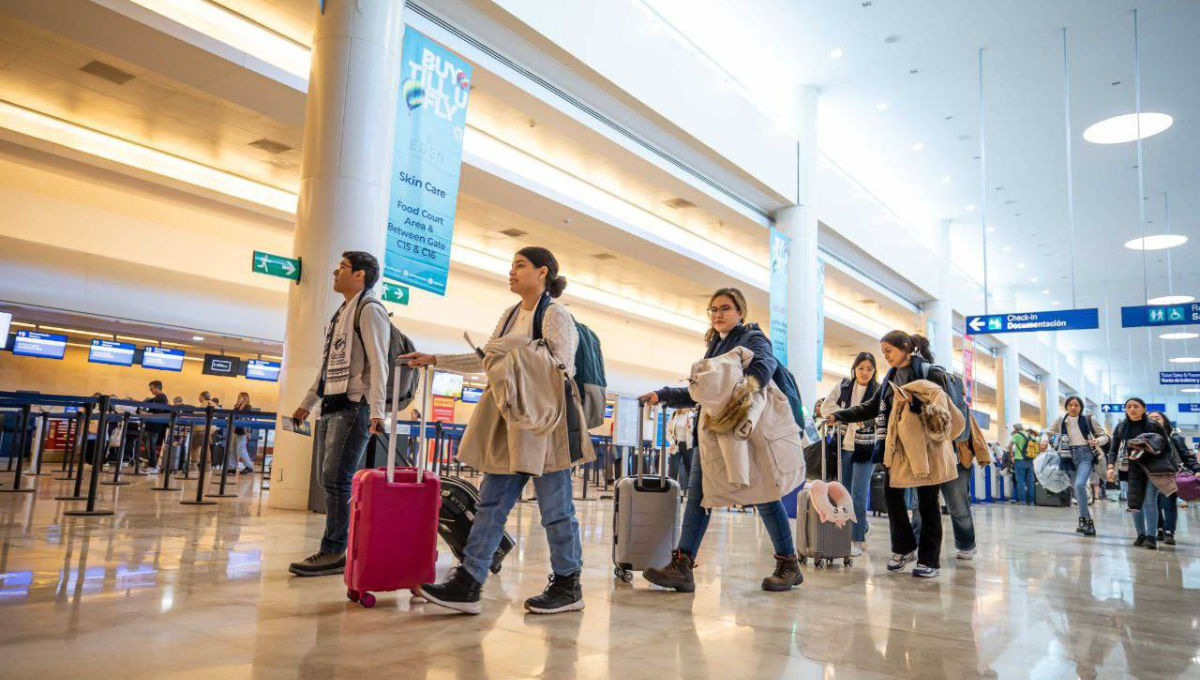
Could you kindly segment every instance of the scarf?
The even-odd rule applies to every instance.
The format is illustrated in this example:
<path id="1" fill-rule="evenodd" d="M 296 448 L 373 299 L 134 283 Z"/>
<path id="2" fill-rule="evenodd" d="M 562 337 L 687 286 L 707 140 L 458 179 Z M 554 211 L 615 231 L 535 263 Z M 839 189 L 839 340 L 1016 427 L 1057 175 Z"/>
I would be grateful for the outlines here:
<path id="1" fill-rule="evenodd" d="M 345 394 L 349 385 L 354 326 L 353 313 L 346 313 L 357 309 L 358 303 L 363 294 L 362 292 L 343 304 L 333 318 L 326 339 L 324 351 L 325 359 L 322 383 L 321 396 Z"/>

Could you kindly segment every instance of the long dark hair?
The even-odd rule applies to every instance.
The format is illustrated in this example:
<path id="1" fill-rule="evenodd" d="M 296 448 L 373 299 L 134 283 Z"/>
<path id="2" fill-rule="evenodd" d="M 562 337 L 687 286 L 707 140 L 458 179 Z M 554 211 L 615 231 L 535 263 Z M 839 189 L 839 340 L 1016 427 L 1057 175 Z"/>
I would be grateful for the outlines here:
<path id="1" fill-rule="evenodd" d="M 932 363 L 935 359 L 930 347 L 929 340 L 919 333 L 910 334 L 900 330 L 893 330 L 883 336 L 879 341 L 897 348 L 906 353 L 918 356 Z"/>
<path id="2" fill-rule="evenodd" d="M 559 264 L 551 251 L 545 248 L 532 246 L 519 249 L 516 254 L 524 257 L 530 261 L 535 268 L 547 267 L 547 274 L 545 282 L 546 291 L 554 298 L 558 298 L 562 295 L 567 284 L 566 278 L 559 275 Z"/>
<path id="3" fill-rule="evenodd" d="M 1151 411 L 1146 413 L 1146 417 L 1152 424 L 1154 421 L 1148 417 L 1156 414 L 1163 420 L 1162 427 L 1168 438 L 1173 434 L 1174 429 L 1171 421 L 1167 415 L 1160 411 Z"/>
<path id="4" fill-rule="evenodd" d="M 851 382 L 856 381 L 856 376 L 855 372 L 858 365 L 864 362 L 869 362 L 874 372 L 868 385 L 877 386 L 878 371 L 875 358 L 870 352 L 863 351 L 858 354 L 851 365 L 850 378 Z"/>
<path id="5" fill-rule="evenodd" d="M 1085 409 L 1085 405 L 1083 401 L 1080 397 L 1076 396 L 1070 396 L 1065 400 L 1064 405 L 1064 411 L 1066 411 L 1069 404 L 1073 401 L 1079 403 L 1080 409 L 1080 415 L 1082 416 Z"/>

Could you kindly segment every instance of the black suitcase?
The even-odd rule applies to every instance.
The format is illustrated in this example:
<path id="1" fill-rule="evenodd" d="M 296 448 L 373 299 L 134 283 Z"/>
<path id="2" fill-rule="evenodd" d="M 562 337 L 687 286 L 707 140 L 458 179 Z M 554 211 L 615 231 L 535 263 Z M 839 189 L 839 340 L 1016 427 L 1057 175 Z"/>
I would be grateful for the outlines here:
<path id="1" fill-rule="evenodd" d="M 1035 478 L 1035 483 L 1034 502 L 1036 506 L 1053 507 L 1067 507 L 1070 505 L 1071 491 L 1070 487 L 1056 494 L 1051 493 L 1047 490 Z"/>
<path id="2" fill-rule="evenodd" d="M 440 475 L 442 500 L 439 516 L 439 535 L 446 543 L 456 558 L 461 562 L 474 521 L 479 498 L 478 489 L 468 481 L 461 478 Z M 501 569 L 504 558 L 515 546 L 515 541 L 506 530 L 494 555 L 490 571 L 497 574 Z M 377 459 L 386 460 L 387 438 L 381 432 L 373 436 L 373 446 L 383 454 Z M 403 465 L 412 466 L 411 447 L 397 452 L 397 460 Z M 419 437 L 408 437 L 409 442 L 417 442 Z M 437 442 L 438 449 L 440 453 L 441 442 Z"/>
<path id="3" fill-rule="evenodd" d="M 881 465 L 876 465 L 872 474 L 869 492 L 868 505 L 868 510 L 878 516 L 887 514 L 885 494 L 886 476 L 886 469 Z"/>

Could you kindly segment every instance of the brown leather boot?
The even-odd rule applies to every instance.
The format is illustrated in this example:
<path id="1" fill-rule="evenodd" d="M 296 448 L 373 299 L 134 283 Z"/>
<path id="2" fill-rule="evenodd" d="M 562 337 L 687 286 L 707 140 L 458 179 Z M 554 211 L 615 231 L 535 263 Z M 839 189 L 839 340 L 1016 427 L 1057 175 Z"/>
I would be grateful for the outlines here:
<path id="1" fill-rule="evenodd" d="M 679 592 L 693 592 L 695 588 L 693 573 L 694 564 L 692 557 L 676 549 L 672 554 L 672 561 L 663 568 L 650 568 L 643 571 L 644 578 L 654 584 L 664 588 L 671 588 Z"/>
<path id="2" fill-rule="evenodd" d="M 785 556 L 775 555 L 776 567 L 772 575 L 765 578 L 762 582 L 762 589 L 766 591 L 775 592 L 789 591 L 795 586 L 803 583 L 803 575 L 800 570 L 797 554 Z"/>

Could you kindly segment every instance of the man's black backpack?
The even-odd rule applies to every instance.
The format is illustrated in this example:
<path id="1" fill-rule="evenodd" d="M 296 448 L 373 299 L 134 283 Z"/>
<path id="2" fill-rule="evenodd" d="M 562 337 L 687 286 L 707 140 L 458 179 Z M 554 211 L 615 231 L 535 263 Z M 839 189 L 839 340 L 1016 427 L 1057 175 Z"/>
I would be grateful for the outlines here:
<path id="1" fill-rule="evenodd" d="M 404 365 L 396 369 L 396 361 L 399 356 L 414 352 L 415 348 L 411 340 L 394 325 L 390 321 L 391 314 L 377 298 L 365 297 L 359 303 L 354 322 L 355 332 L 361 346 L 365 347 L 361 333 L 361 316 L 364 308 L 370 303 L 379 304 L 389 318 L 390 335 L 387 351 L 387 371 L 388 379 L 385 388 L 385 403 L 388 410 L 394 412 L 407 408 L 415 398 L 419 385 L 420 371 Z M 392 404 L 392 398 L 396 379 L 400 381 L 399 390 L 399 404 Z"/>

